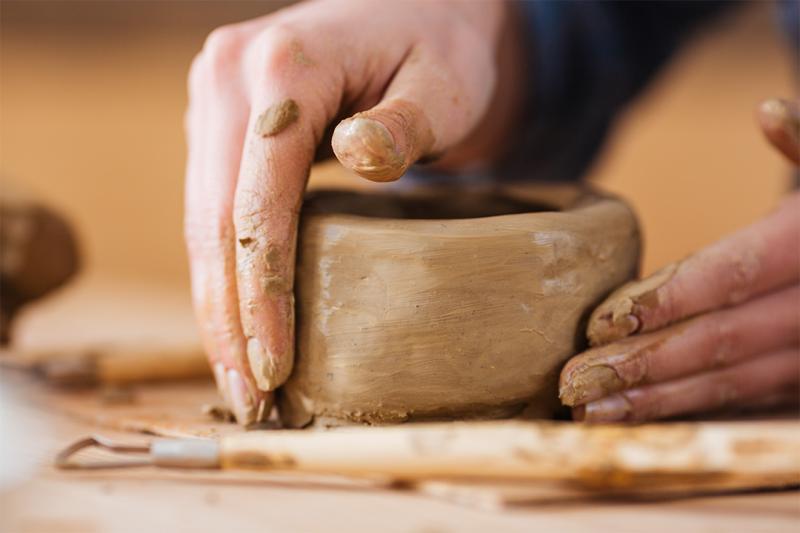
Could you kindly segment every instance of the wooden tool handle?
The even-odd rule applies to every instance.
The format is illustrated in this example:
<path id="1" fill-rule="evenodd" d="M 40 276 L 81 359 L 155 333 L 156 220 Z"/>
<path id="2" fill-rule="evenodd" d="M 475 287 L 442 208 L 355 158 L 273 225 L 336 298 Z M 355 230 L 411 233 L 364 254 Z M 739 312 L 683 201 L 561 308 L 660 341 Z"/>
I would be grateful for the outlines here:
<path id="1" fill-rule="evenodd" d="M 607 426 L 588 426 L 566 423 L 487 422 L 481 423 L 426 424 L 381 428 L 372 427 L 350 428 L 325 432 L 307 431 L 261 431 L 225 436 L 220 443 L 222 468 L 283 469 L 354 475 L 383 475 L 394 479 L 413 480 L 432 478 L 485 478 L 531 480 L 561 480 L 592 488 L 643 488 L 673 484 L 703 485 L 710 488 L 774 487 L 800 483 L 800 424 L 773 422 L 768 427 L 758 423 L 728 423 L 664 424 L 633 427 Z"/>
<path id="2" fill-rule="evenodd" d="M 98 382 L 106 384 L 127 384 L 140 382 L 165 381 L 211 377 L 210 369 L 204 353 L 199 346 L 188 346 L 184 347 L 146 348 L 119 348 L 96 359 L 96 373 Z"/>
<path id="3" fill-rule="evenodd" d="M 203 349 L 193 344 L 182 346 L 145 345 L 112 345 L 57 351 L 52 350 L 30 351 L 6 351 L 0 358 L 0 365 L 31 370 L 42 376 L 49 383 L 68 386 L 125 385 L 142 382 L 173 381 L 212 377 Z"/>

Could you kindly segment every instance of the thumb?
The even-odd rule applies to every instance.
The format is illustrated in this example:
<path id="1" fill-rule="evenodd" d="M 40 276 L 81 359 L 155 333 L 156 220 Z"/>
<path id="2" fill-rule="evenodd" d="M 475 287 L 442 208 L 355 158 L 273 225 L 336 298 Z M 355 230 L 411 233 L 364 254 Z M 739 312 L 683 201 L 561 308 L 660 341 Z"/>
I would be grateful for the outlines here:
<path id="1" fill-rule="evenodd" d="M 478 61 L 463 69 L 471 71 L 458 76 L 443 60 L 416 48 L 401 66 L 379 103 L 374 107 L 341 121 L 333 132 L 332 147 L 341 164 L 367 179 L 380 182 L 393 181 L 402 176 L 409 166 L 421 159 L 437 155 L 461 141 L 475 126 L 488 105 L 494 85 L 493 76 L 470 76 L 477 69 L 483 69 L 484 73 L 493 71 L 491 65 L 484 66 Z"/>
<path id="2" fill-rule="evenodd" d="M 758 119 L 762 129 L 768 140 L 796 165 L 800 165 L 800 105 L 785 100 L 775 99 L 769 99 L 760 104 L 757 111 Z"/>

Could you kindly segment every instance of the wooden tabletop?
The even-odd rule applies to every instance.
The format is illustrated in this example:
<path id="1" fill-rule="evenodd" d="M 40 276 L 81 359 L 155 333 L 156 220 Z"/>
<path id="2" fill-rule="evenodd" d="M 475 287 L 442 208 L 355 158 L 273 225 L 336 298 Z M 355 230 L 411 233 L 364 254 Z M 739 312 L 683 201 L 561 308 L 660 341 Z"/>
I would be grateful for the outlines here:
<path id="1" fill-rule="evenodd" d="M 211 383 L 172 385 L 135 389 L 131 406 L 110 404 L 105 408 L 98 392 L 58 392 L 14 370 L 0 373 L 0 416 L 3 437 L 0 443 L 0 531 L 16 532 L 217 531 L 387 531 L 422 532 L 473 531 L 684 531 L 794 531 L 800 526 L 800 492 L 788 491 L 735 494 L 651 501 L 607 500 L 561 495 L 543 487 L 539 496 L 536 486 L 526 487 L 522 500 L 497 502 L 494 490 L 456 495 L 461 503 L 452 500 L 453 494 L 435 495 L 373 482 L 296 474 L 245 474 L 209 471 L 180 471 L 143 468 L 90 471 L 57 471 L 52 465 L 56 453 L 79 438 L 97 433 L 123 443 L 140 443 L 153 437 L 134 431 L 120 431 L 122 420 L 129 429 L 181 434 L 188 429 L 174 420 L 188 420 L 191 432 L 207 435 L 239 430 L 234 426 L 203 420 L 199 405 L 216 397 Z"/>
<path id="2" fill-rule="evenodd" d="M 96 427 L 59 413 L 59 408 L 33 398 L 16 384 L 20 380 L 5 374 L 0 380 L 3 397 L 3 434 L 14 437 L 4 445 L 3 476 L 29 467 L 33 469 L 21 479 L 0 489 L 0 530 L 12 532 L 177 531 L 379 531 L 426 532 L 467 531 L 670 531 L 791 531 L 800 526 L 800 495 L 797 491 L 744 494 L 653 502 L 597 501 L 578 500 L 531 503 L 490 511 L 457 504 L 408 491 L 314 480 L 303 482 L 279 476 L 232 480 L 215 473 L 161 473 L 148 470 L 99 471 L 86 473 L 57 471 L 50 465 L 56 452 L 66 444 L 82 436 L 97 433 L 129 441 L 142 438 Z"/>
<path id="3" fill-rule="evenodd" d="M 189 421 L 192 431 L 216 433 L 237 429 L 203 419 L 199 405 L 216 400 L 211 383 L 169 384 L 139 390 L 132 404 L 103 403 L 97 392 L 68 393 L 54 390 L 17 371 L 0 369 L 0 532 L 213 531 L 381 531 L 424 532 L 473 531 L 669 531 L 791 531 L 800 529 L 800 493 L 794 491 L 755 493 L 655 501 L 599 501 L 583 498 L 559 498 L 544 490 L 542 498 L 533 498 L 527 489 L 524 504 L 513 504 L 489 511 L 471 491 L 468 505 L 461 505 L 441 497 L 369 483 L 282 475 L 232 476 L 225 473 L 156 471 L 147 469 L 110 470 L 85 473 L 56 471 L 51 465 L 56 453 L 68 444 L 87 435 L 100 434 L 126 442 L 152 438 L 135 431 L 122 432 L 118 420 L 125 420 L 127 429 L 181 434 Z M 28 313 L 17 326 L 17 341 L 26 348 L 68 346 L 106 342 L 174 342 L 194 339 L 189 297 L 164 287 L 135 286 L 111 280 L 83 279 L 56 297 Z"/>

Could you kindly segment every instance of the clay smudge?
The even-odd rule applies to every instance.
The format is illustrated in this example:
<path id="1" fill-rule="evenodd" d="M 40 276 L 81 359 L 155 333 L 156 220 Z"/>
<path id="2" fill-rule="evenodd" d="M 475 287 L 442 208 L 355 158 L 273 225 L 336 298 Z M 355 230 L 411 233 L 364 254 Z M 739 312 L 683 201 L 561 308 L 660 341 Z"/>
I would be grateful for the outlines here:
<path id="1" fill-rule="evenodd" d="M 625 381 L 620 377 L 615 368 L 607 364 L 598 364 L 575 373 L 559 393 L 559 397 L 564 405 L 573 406 L 587 399 L 601 398 L 611 393 L 616 392 L 625 387 Z"/>
<path id="2" fill-rule="evenodd" d="M 291 287 L 284 275 L 266 275 L 260 278 L 260 283 L 262 291 L 265 295 L 276 295 L 285 294 L 291 291 Z"/>
<path id="3" fill-rule="evenodd" d="M 218 422 L 233 423 L 236 421 L 233 413 L 229 408 L 220 405 L 204 404 L 201 408 L 202 414 Z"/>
<path id="4" fill-rule="evenodd" d="M 316 65 L 316 63 L 304 53 L 300 42 L 296 40 L 291 42 L 290 49 L 293 63 L 301 66 L 308 67 L 312 67 Z"/>
<path id="5" fill-rule="evenodd" d="M 663 288 L 671 280 L 678 270 L 680 263 L 675 263 L 665 267 L 651 276 L 643 280 L 628 283 L 610 295 L 598 308 L 592 315 L 587 331 L 587 336 L 592 346 L 607 344 L 639 332 L 644 326 L 642 317 L 643 311 L 653 310 L 663 304 L 661 294 Z"/>
<path id="6" fill-rule="evenodd" d="M 664 331 L 649 334 L 645 337 L 626 339 L 607 346 L 591 350 L 582 356 L 581 364 L 566 370 L 560 390 L 559 397 L 565 405 L 571 406 L 588 401 L 593 401 L 606 396 L 646 382 L 649 372 L 649 359 L 667 343 L 681 335 L 686 327 L 679 325 Z"/>
<path id="7" fill-rule="evenodd" d="M 278 270 L 278 263 L 281 257 L 281 253 L 279 249 L 273 245 L 268 245 L 264 257 L 267 270 Z"/>
<path id="8" fill-rule="evenodd" d="M 256 132 L 264 138 L 276 135 L 284 130 L 298 119 L 299 115 L 299 105 L 292 99 L 285 99 L 271 106 L 259 116 L 256 122 Z"/>

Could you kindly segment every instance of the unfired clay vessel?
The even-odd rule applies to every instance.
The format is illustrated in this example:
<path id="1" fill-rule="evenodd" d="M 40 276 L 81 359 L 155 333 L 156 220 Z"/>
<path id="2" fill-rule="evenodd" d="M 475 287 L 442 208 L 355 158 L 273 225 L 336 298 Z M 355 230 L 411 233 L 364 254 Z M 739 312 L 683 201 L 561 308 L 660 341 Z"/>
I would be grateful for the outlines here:
<path id="1" fill-rule="evenodd" d="M 475 192 L 431 192 L 406 196 L 384 196 L 325 191 L 309 197 L 304 208 L 299 236 L 296 278 L 297 318 L 297 346 L 294 373 L 278 394 L 281 418 L 288 427 L 353 423 L 395 423 L 414 420 L 552 415 L 557 404 L 557 375 L 565 361 L 583 347 L 587 314 L 611 291 L 636 275 L 640 241 L 635 215 L 622 201 L 574 187 L 554 186 Z"/>

